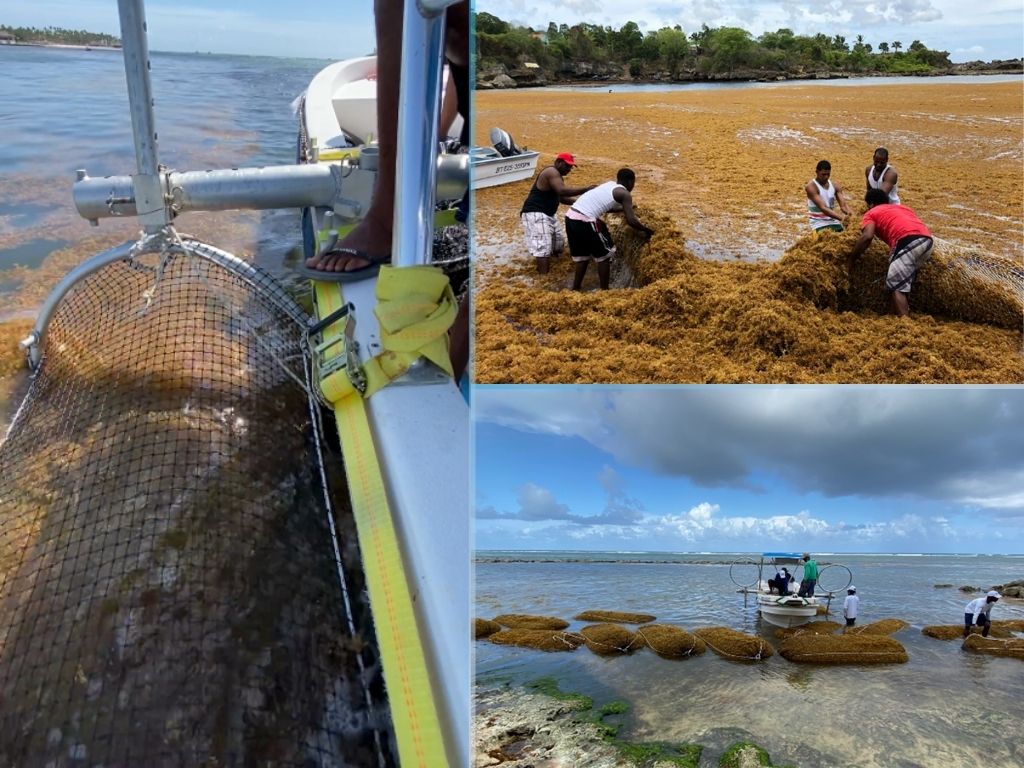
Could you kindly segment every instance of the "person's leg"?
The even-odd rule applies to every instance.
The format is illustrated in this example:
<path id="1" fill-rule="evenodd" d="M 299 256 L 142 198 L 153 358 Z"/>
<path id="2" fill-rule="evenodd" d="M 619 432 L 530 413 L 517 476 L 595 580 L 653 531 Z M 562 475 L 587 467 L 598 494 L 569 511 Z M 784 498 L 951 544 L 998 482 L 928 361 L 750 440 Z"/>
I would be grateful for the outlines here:
<path id="1" fill-rule="evenodd" d="M 378 172 L 372 201 L 364 218 L 339 242 L 334 250 L 314 256 L 305 262 L 308 267 L 326 272 L 351 271 L 365 267 L 371 262 L 348 253 L 342 253 L 339 249 L 351 249 L 379 258 L 391 252 L 395 185 L 398 113 L 401 61 L 403 6 L 402 0 L 375 0 L 375 21 L 377 48 L 377 80 Z"/>
<path id="2" fill-rule="evenodd" d="M 610 268 L 611 258 L 597 262 L 599 281 L 601 290 L 605 290 L 609 289 L 610 279 Z"/>
<path id="3" fill-rule="evenodd" d="M 566 238 L 563 234 L 561 227 L 558 225 L 557 218 L 554 220 L 552 233 L 551 252 L 552 256 L 557 256 L 561 255 L 565 248 L 566 244 Z"/>
<path id="4" fill-rule="evenodd" d="M 919 237 L 915 239 L 905 238 L 903 242 L 909 240 L 902 248 L 898 248 L 891 258 L 886 277 L 886 288 L 890 293 L 890 303 L 894 314 L 901 317 L 909 316 L 909 305 L 908 296 L 917 273 L 920 269 L 931 257 L 933 249 L 933 242 L 931 238 Z"/>
<path id="5" fill-rule="evenodd" d="M 982 637 L 988 637 L 990 629 L 991 623 L 989 617 L 984 614 L 980 614 L 978 621 L 978 625 L 982 627 Z"/>
<path id="6" fill-rule="evenodd" d="M 454 378 L 457 383 L 461 379 L 469 364 L 469 341 L 470 337 L 469 328 L 470 301 L 468 294 L 463 296 L 459 303 L 457 316 L 449 333 L 449 353 L 454 372 Z"/>
<path id="7" fill-rule="evenodd" d="M 589 259 L 582 259 L 575 262 L 575 271 L 572 289 L 577 291 L 582 289 L 582 285 L 587 269 L 589 263 Z"/>
<path id="8" fill-rule="evenodd" d="M 538 273 L 546 274 L 550 268 L 552 229 L 556 224 L 553 217 L 549 217 L 540 212 L 525 212 L 520 217 L 524 232 L 527 248 L 535 259 Z"/>
<path id="9" fill-rule="evenodd" d="M 964 613 L 964 628 L 963 635 L 965 638 L 969 635 L 971 627 L 973 624 L 973 617 L 971 613 Z"/>
<path id="10" fill-rule="evenodd" d="M 458 105 L 456 89 L 453 73 L 449 70 L 445 83 L 441 106 L 441 112 L 439 120 L 439 140 L 443 142 L 448 136 L 449 131 L 458 113 Z"/>
<path id="11" fill-rule="evenodd" d="M 905 293 L 898 291 L 892 291 L 890 294 L 890 302 L 894 314 L 901 317 L 905 317 L 909 315 L 909 302 Z"/>

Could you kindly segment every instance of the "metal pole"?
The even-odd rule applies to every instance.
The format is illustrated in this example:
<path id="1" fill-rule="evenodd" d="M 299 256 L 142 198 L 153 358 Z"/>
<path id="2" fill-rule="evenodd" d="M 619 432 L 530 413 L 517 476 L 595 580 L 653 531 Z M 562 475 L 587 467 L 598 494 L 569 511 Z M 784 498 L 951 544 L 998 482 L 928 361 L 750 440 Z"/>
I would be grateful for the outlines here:
<path id="1" fill-rule="evenodd" d="M 134 178 L 135 194 L 140 219 L 146 232 L 152 234 L 170 223 L 171 217 L 165 201 L 160 179 L 152 92 L 149 71 L 150 67 L 143 0 L 118 0 L 123 53 L 130 110 L 136 150 L 137 174 Z"/>
<path id="2" fill-rule="evenodd" d="M 438 139 L 438 120 L 442 71 L 442 51 L 444 28 L 443 11 L 418 8 L 417 3 L 408 1 L 403 4 L 403 32 L 399 115 L 398 119 L 395 204 L 393 223 L 393 263 L 399 267 L 430 263 L 433 239 L 433 215 L 436 166 L 434 160 Z"/>
<path id="3" fill-rule="evenodd" d="M 346 176 L 337 166 L 322 164 L 295 165 L 201 171 L 163 172 L 160 182 L 166 185 L 168 197 L 176 213 L 201 210 L 262 209 L 314 206 L 349 207 L 355 212 L 356 206 L 369 206 L 372 179 L 361 180 L 359 169 L 349 170 Z M 102 218 L 137 215 L 143 208 L 136 203 L 132 176 L 90 177 L 81 169 L 73 189 L 73 198 L 79 214 L 84 218 L 95 222 Z M 442 155 L 437 158 L 436 191 L 438 199 L 453 199 L 461 196 L 466 189 L 468 178 L 468 155 Z"/>

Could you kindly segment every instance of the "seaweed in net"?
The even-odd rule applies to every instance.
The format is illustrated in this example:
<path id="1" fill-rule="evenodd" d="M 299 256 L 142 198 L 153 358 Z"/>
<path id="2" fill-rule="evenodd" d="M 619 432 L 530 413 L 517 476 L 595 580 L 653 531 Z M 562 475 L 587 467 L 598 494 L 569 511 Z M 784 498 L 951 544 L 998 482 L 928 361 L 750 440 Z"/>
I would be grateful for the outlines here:
<path id="1" fill-rule="evenodd" d="M 254 269 L 245 278 L 195 254 L 178 253 L 112 263 L 75 284 L 56 309 L 43 348 L 43 361 L 0 449 L 0 763 L 7 765 L 292 766 L 393 765 L 393 740 L 355 543 L 343 536 L 340 556 L 320 452 L 319 411 L 309 396 L 303 322 L 281 307 L 272 278 Z"/>

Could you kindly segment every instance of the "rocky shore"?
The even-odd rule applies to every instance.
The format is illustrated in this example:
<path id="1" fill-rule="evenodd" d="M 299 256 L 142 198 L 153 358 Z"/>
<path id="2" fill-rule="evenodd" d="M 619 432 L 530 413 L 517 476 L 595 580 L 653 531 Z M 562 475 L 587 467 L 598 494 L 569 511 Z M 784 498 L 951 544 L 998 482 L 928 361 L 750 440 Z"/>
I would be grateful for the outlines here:
<path id="1" fill-rule="evenodd" d="M 609 62 L 568 62 L 556 71 L 525 63 L 511 69 L 501 64 L 490 64 L 477 71 L 476 90 L 486 90 L 550 86 L 555 85 L 599 86 L 611 84 L 683 84 L 709 82 L 770 82 L 794 80 L 826 80 L 855 78 L 900 76 L 933 77 L 964 75 L 1024 74 L 1024 59 L 976 61 L 955 64 L 947 68 L 937 68 L 928 73 L 854 72 L 844 71 L 799 69 L 782 72 L 771 70 L 740 68 L 727 72 L 702 73 L 695 70 L 683 71 L 674 77 L 667 71 L 650 73 L 640 77 L 633 77 L 625 66 Z"/>
<path id="2" fill-rule="evenodd" d="M 579 768 L 623 768 L 639 766 L 663 768 L 771 768 L 775 765 L 766 751 L 750 740 L 750 734 L 736 730 L 708 735 L 708 744 L 684 743 L 634 743 L 617 739 L 617 725 L 606 723 L 606 718 L 627 711 L 628 705 L 618 701 L 595 710 L 589 697 L 561 692 L 551 679 L 533 684 L 544 693 L 497 685 L 477 687 L 475 693 L 473 768 Z"/>

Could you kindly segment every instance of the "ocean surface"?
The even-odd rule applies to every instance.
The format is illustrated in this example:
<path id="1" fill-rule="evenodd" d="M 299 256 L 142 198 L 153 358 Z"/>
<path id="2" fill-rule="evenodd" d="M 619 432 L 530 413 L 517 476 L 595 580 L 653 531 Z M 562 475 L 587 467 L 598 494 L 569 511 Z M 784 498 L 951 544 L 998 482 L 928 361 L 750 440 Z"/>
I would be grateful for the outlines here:
<path id="1" fill-rule="evenodd" d="M 666 660 L 644 649 L 630 656 L 600 657 L 583 648 L 570 653 L 551 653 L 496 645 L 483 640 L 475 643 L 477 685 L 523 682 L 553 676 L 562 689 L 594 696 L 595 706 L 621 699 L 631 705 L 620 736 L 631 741 L 691 741 L 719 749 L 748 737 L 768 750 L 775 765 L 790 763 L 801 768 L 993 768 L 1024 765 L 1024 664 L 1019 660 L 962 652 L 959 641 L 940 641 L 921 634 L 924 625 L 961 624 L 965 605 L 974 595 L 959 590 L 962 585 L 986 589 L 1024 577 L 1024 556 L 815 554 L 820 566 L 837 562 L 848 567 L 861 600 L 858 626 L 886 618 L 901 618 L 912 625 L 894 635 L 910 654 L 906 665 L 824 666 L 794 664 L 776 655 L 756 663 L 731 662 L 710 652 L 685 660 Z M 475 555 L 475 616 L 489 618 L 502 613 L 528 613 L 562 617 L 574 631 L 587 623 L 571 619 L 583 610 L 637 611 L 656 615 L 658 621 L 691 630 L 703 626 L 725 626 L 773 640 L 775 627 L 761 623 L 751 599 L 745 602 L 729 572 L 742 584 L 752 571 L 730 563 L 758 556 L 745 553 L 480 552 Z M 1024 619 L 1024 601 L 1001 600 L 992 611 L 992 619 Z M 822 573 L 825 588 L 839 588 L 851 577 L 838 567 Z M 838 596 L 838 620 L 841 624 L 842 592 Z"/>
<path id="2" fill-rule="evenodd" d="M 114 50 L 0 45 L 0 322 L 33 317 L 49 290 L 73 266 L 96 253 L 135 237 L 140 228 L 136 220 L 103 219 L 95 228 L 77 214 L 71 194 L 76 169 L 85 169 L 90 176 L 129 175 L 137 171 L 122 53 Z M 158 158 L 167 167 L 182 171 L 294 163 L 298 123 L 292 104 L 327 60 L 150 52 Z M 296 279 L 290 267 L 302 256 L 298 210 L 264 211 L 187 212 L 174 220 L 179 232 L 191 234 L 263 266 L 287 283 Z M 0 432 L 9 423 L 11 406 L 24 382 L 0 381 Z"/>
<path id="3" fill-rule="evenodd" d="M 54 242 L 66 242 L 96 234 L 74 209 L 71 191 L 76 169 L 83 168 L 92 176 L 133 174 L 137 168 L 121 51 L 3 45 L 0 52 L 0 124 L 0 166 L 4 179 L 0 194 L 0 287 L 4 268 L 16 263 L 37 266 L 48 256 Z M 151 73 L 159 162 L 178 171 L 291 163 L 295 161 L 297 125 L 292 103 L 316 73 L 329 62 L 317 60 L 151 52 Z M 291 243 L 282 233 L 261 242 L 260 260 L 271 266 L 280 259 L 279 248 Z M 102 220 L 98 231 L 117 226 L 117 222 Z M 176 220 L 181 227 L 189 225 L 188 213 Z M 263 252 L 268 246 L 277 253 L 275 257 Z"/>

